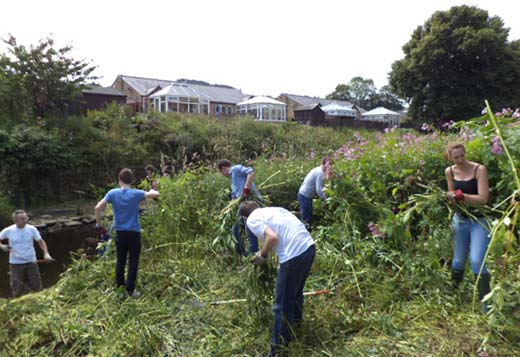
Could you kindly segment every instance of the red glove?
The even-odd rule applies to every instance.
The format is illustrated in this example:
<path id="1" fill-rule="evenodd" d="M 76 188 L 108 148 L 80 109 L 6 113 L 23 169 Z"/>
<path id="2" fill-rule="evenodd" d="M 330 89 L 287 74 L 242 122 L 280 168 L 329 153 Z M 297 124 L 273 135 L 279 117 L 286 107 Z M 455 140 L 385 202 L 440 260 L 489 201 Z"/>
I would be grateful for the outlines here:
<path id="1" fill-rule="evenodd" d="M 99 232 L 101 236 L 103 236 L 107 234 L 107 230 L 106 228 L 102 226 L 96 225 L 95 229 Z"/>
<path id="2" fill-rule="evenodd" d="M 251 192 L 250 188 L 246 187 L 244 187 L 243 192 L 243 196 L 245 196 L 245 197 L 249 196 Z"/>
<path id="3" fill-rule="evenodd" d="M 455 200 L 456 202 L 463 201 L 464 199 L 464 194 L 462 190 L 461 189 L 457 189 L 454 193 Z"/>

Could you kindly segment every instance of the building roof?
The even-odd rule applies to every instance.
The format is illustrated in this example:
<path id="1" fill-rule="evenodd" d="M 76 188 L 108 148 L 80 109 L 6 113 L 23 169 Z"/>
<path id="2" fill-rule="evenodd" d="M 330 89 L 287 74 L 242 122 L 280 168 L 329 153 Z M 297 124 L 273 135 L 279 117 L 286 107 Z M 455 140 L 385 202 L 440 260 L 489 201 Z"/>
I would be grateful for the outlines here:
<path id="1" fill-rule="evenodd" d="M 320 108 L 321 108 L 321 104 L 320 103 L 316 103 L 308 106 L 300 106 L 294 109 L 294 111 L 307 111 L 316 109 L 317 107 Z"/>
<path id="2" fill-rule="evenodd" d="M 217 102 L 237 104 L 243 100 L 246 96 L 239 89 L 224 85 L 212 85 L 194 84 L 200 82 L 194 81 L 176 81 L 155 79 L 131 76 L 121 75 L 119 77 L 133 88 L 142 96 L 146 96 L 153 92 L 153 89 L 158 88 L 163 89 L 172 84 L 184 85 L 199 93 L 202 96 L 208 97 L 211 102 Z M 204 83 L 201 80 L 200 83 Z"/>
<path id="3" fill-rule="evenodd" d="M 110 87 L 103 87 L 95 85 L 89 85 L 88 87 L 82 90 L 82 93 L 89 94 L 97 94 L 104 95 L 117 96 L 126 97 L 125 93 L 116 88 Z"/>
<path id="4" fill-rule="evenodd" d="M 152 98 L 156 97 L 167 96 L 175 96 L 182 97 L 199 98 L 209 100 L 210 98 L 204 93 L 202 93 L 193 88 L 194 87 L 189 85 L 183 84 L 173 83 L 151 95 Z"/>
<path id="5" fill-rule="evenodd" d="M 318 103 L 324 106 L 335 103 L 336 104 L 347 107 L 351 108 L 355 107 L 353 103 L 347 101 L 328 99 L 324 98 L 314 97 L 284 93 L 280 95 L 284 95 L 296 102 L 302 106 L 310 106 Z M 362 113 L 366 111 L 364 108 L 357 107 Z"/>
<path id="6" fill-rule="evenodd" d="M 266 96 L 256 96 L 236 104 L 240 106 L 243 105 L 264 104 L 266 104 L 281 105 L 286 106 L 286 104 L 282 102 Z"/>
<path id="7" fill-rule="evenodd" d="M 394 115 L 399 116 L 399 114 L 386 108 L 382 107 L 378 107 L 376 108 L 364 113 L 363 116 L 384 115 Z"/>

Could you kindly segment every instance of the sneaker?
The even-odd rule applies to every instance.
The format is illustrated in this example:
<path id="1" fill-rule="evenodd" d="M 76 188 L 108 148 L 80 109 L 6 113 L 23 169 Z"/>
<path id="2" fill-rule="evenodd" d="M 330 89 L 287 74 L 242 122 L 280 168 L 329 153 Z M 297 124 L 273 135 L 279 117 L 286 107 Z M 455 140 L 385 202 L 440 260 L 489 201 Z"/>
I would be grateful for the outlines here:
<path id="1" fill-rule="evenodd" d="M 136 299 L 140 298 L 142 294 L 139 291 L 135 290 L 131 293 L 128 293 L 128 294 L 131 298 Z"/>

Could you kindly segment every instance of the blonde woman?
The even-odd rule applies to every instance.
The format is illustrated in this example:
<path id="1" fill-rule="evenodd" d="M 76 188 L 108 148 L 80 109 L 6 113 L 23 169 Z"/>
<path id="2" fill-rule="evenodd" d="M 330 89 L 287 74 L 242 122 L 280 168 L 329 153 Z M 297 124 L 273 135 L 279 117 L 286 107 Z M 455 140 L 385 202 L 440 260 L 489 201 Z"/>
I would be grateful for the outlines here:
<path id="1" fill-rule="evenodd" d="M 446 156 L 454 165 L 447 167 L 445 171 L 448 188 L 447 196 L 450 202 L 459 204 L 466 209 L 457 209 L 453 219 L 453 226 L 455 234 L 454 241 L 454 256 L 452 266 L 452 280 L 457 288 L 463 280 L 466 262 L 469 255 L 472 271 L 478 279 L 478 289 L 480 301 L 490 290 L 490 274 L 484 262 L 490 239 L 489 229 L 483 216 L 477 208 L 487 204 L 489 197 L 488 171 L 484 165 L 466 160 L 466 151 L 464 145 L 459 143 L 453 143 L 448 145 Z M 482 311 L 487 313 L 487 306 L 483 303 Z"/>

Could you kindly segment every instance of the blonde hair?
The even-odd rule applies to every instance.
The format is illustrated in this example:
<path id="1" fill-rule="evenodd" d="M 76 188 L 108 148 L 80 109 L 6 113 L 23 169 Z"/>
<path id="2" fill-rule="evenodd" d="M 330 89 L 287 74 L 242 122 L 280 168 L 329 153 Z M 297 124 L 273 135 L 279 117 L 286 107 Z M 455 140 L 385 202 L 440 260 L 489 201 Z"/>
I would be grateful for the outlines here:
<path id="1" fill-rule="evenodd" d="M 463 149 L 464 153 L 466 152 L 464 144 L 463 144 L 459 142 L 455 142 L 453 143 L 449 143 L 446 150 L 445 155 L 446 159 L 451 160 L 451 152 L 455 149 L 459 149 L 459 148 Z"/>

